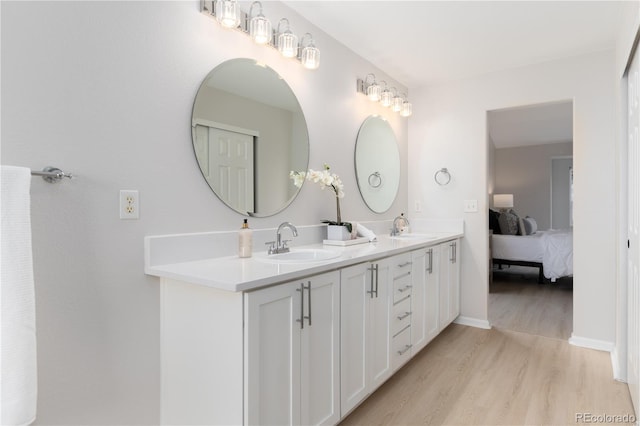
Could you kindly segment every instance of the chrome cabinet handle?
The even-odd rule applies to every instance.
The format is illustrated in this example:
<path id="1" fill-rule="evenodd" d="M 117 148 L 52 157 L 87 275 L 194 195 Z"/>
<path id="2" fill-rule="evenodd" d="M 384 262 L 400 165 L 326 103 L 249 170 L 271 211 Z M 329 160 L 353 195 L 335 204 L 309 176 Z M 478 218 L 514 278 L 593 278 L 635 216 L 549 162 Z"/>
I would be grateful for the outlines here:
<path id="1" fill-rule="evenodd" d="M 308 316 L 304 317 L 302 317 L 308 319 L 308 325 L 312 327 L 312 312 L 311 291 L 311 283 L 312 282 L 308 281 L 307 291 L 308 307 Z M 304 284 L 302 287 L 303 287 L 304 290 Z"/>
<path id="2" fill-rule="evenodd" d="M 396 265 L 401 268 L 404 267 L 411 265 L 413 263 L 410 261 L 408 261 L 401 264 Z"/>
<path id="3" fill-rule="evenodd" d="M 453 263 L 457 263 L 457 244 L 455 241 L 453 244 L 454 258 L 454 259 Z"/>
<path id="4" fill-rule="evenodd" d="M 297 319 L 296 322 L 300 322 L 300 329 L 304 329 L 304 318 L 305 320 L 304 311 L 304 292 L 305 288 L 304 283 L 300 283 L 300 288 L 295 289 L 298 293 L 299 291 L 301 296 L 300 301 L 301 308 L 300 309 L 300 319 Z"/>
<path id="5" fill-rule="evenodd" d="M 374 265 L 371 265 L 368 269 L 370 272 L 371 270 L 371 275 L 370 290 L 366 292 L 371 295 L 370 296 L 372 299 L 374 296 L 375 291 L 374 290 L 374 269 L 375 271 Z"/>
<path id="6" fill-rule="evenodd" d="M 374 268 L 375 270 L 375 277 L 376 281 L 375 290 L 375 294 L 376 298 L 378 297 L 378 293 L 379 275 L 379 266 L 377 263 Z"/>
<path id="7" fill-rule="evenodd" d="M 452 243 L 448 246 L 450 246 L 450 259 L 449 259 L 451 263 L 455 263 L 455 243 Z"/>
<path id="8" fill-rule="evenodd" d="M 427 270 L 429 274 L 432 274 L 433 270 L 433 250 L 432 248 L 427 251 L 429 257 L 429 261 Z"/>
<path id="9" fill-rule="evenodd" d="M 405 312 L 405 313 L 398 316 L 397 315 L 398 320 L 402 320 L 406 318 L 412 314 L 411 312 Z"/>
<path id="10" fill-rule="evenodd" d="M 412 346 L 410 343 L 409 345 L 405 345 L 405 348 L 401 350 L 397 351 L 398 356 L 399 355 L 402 355 L 408 351 Z"/>
<path id="11" fill-rule="evenodd" d="M 406 291 L 411 289 L 412 287 L 412 285 L 406 285 L 406 286 L 397 290 L 398 292 L 402 293 Z"/>

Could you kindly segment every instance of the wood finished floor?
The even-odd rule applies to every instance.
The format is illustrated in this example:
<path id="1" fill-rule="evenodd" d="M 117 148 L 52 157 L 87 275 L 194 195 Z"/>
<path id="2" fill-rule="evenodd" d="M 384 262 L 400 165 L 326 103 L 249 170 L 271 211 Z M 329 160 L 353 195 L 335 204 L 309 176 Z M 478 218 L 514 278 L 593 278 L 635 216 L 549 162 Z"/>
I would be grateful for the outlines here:
<path id="1" fill-rule="evenodd" d="M 509 267 L 505 266 L 502 270 L 494 269 L 493 282 L 490 288 L 488 312 L 489 320 L 493 327 L 507 330 L 518 331 L 536 335 L 568 340 L 572 334 L 573 303 L 572 278 L 563 278 L 554 283 L 549 282 L 542 284 L 537 284 L 538 274 L 536 268 L 513 266 Z"/>
<path id="2" fill-rule="evenodd" d="M 517 324 L 518 328 L 532 332 L 513 331 L 500 327 L 487 330 L 452 324 L 346 418 L 341 425 L 575 425 L 577 413 L 590 413 L 594 415 L 634 415 L 632 405 L 626 384 L 614 381 L 609 353 L 576 347 L 568 344 L 565 336 L 572 328 L 564 321 L 561 327 L 547 327 L 543 324 L 554 323 L 560 316 L 555 307 L 543 314 L 508 312 L 497 319 L 505 324 Z M 498 295 L 511 294 L 498 279 L 495 289 Z M 533 302 L 524 304 L 539 308 L 544 304 L 533 296 Z"/>

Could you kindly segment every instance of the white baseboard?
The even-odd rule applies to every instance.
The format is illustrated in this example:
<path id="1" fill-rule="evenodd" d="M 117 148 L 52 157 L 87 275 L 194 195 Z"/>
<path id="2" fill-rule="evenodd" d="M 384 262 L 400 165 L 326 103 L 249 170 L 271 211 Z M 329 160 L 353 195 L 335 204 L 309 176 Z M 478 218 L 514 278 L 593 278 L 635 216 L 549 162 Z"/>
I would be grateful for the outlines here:
<path id="1" fill-rule="evenodd" d="M 454 321 L 454 323 L 484 329 L 492 329 L 491 325 L 488 320 L 482 320 L 470 317 L 458 316 Z"/>
<path id="2" fill-rule="evenodd" d="M 576 336 L 572 332 L 572 335 L 569 341 L 570 344 L 575 346 L 604 351 L 609 352 L 613 352 L 615 346 L 613 342 L 594 339 Z"/>

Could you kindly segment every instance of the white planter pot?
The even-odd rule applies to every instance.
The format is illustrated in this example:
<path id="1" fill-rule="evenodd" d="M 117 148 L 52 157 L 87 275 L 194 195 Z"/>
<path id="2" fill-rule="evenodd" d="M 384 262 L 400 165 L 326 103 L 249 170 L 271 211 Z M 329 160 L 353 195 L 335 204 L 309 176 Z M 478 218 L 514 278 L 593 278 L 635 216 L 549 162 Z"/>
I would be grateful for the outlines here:
<path id="1" fill-rule="evenodd" d="M 327 240 L 334 240 L 343 241 L 351 239 L 351 234 L 345 226 L 331 225 L 327 225 Z"/>

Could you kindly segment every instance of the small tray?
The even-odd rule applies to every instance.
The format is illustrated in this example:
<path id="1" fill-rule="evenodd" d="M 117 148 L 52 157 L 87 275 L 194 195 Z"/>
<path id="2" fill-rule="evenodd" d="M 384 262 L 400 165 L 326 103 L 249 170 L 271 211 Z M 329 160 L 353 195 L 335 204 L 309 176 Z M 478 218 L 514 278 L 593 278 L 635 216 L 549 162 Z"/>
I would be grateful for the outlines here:
<path id="1" fill-rule="evenodd" d="M 351 245 L 367 243 L 370 241 L 367 237 L 361 237 L 354 239 L 340 241 L 342 240 L 323 240 L 323 244 L 325 245 L 342 246 L 351 246 Z"/>

